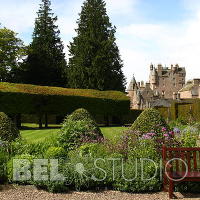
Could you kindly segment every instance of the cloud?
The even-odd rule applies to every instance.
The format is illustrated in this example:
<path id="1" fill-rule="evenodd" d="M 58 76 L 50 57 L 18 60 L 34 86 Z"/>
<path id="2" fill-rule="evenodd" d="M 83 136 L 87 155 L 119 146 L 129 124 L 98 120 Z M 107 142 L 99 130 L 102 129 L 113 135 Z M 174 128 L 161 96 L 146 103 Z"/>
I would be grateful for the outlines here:
<path id="1" fill-rule="evenodd" d="M 35 15 L 40 1 L 38 0 L 31 1 L 27 0 L 21 0 L 15 1 L 11 0 L 3 1 L 5 0 L 0 0 L 0 6 L 1 4 L 0 11 L 0 17 L 2 25 L 3 26 L 5 26 L 17 32 L 25 32 L 29 30 L 29 28 L 33 27 Z"/>
<path id="2" fill-rule="evenodd" d="M 127 78 L 128 82 L 134 73 L 138 81 L 141 80 L 148 80 L 149 72 L 149 66 L 151 62 L 155 64 L 161 63 L 164 65 L 169 65 L 178 63 L 182 66 L 185 66 L 187 70 L 188 78 L 200 77 L 200 58 L 199 54 L 200 50 L 200 0 L 181 0 L 183 6 L 181 10 L 186 18 L 183 20 L 178 22 L 166 21 L 145 19 L 141 12 L 145 12 L 145 8 L 139 11 L 137 5 L 141 3 L 141 0 L 106 0 L 108 14 L 112 21 L 117 27 L 117 34 L 116 32 L 117 41 L 124 64 L 123 70 Z M 39 7 L 40 0 L 0 0 L 0 17 L 2 25 L 19 32 L 22 39 L 26 41 L 26 43 L 30 42 L 36 16 L 36 13 Z M 67 46 L 72 39 L 76 34 L 74 30 L 76 27 L 76 20 L 79 18 L 78 13 L 80 13 L 82 4 L 84 0 L 52 0 L 52 10 L 58 17 L 58 21 L 57 23 L 61 32 L 61 37 L 64 42 L 66 55 L 68 52 Z"/>
<path id="3" fill-rule="evenodd" d="M 112 15 L 125 15 L 130 14 L 132 13 L 134 8 L 138 1 L 139 0 L 105 0 L 107 7 L 108 12 Z"/>
<path id="4" fill-rule="evenodd" d="M 182 66 L 185 66 L 187 71 L 187 78 L 189 79 L 197 77 L 200 77 L 200 36 L 200 12 L 197 10 L 194 18 L 185 20 L 178 24 L 133 24 L 123 27 L 119 28 L 119 42 L 122 49 L 122 56 L 124 60 L 125 66 L 124 71 L 129 81 L 134 72 L 137 80 L 148 80 L 149 72 L 149 66 L 152 61 L 155 64 L 161 63 L 168 66 L 172 64 L 178 63 Z"/>

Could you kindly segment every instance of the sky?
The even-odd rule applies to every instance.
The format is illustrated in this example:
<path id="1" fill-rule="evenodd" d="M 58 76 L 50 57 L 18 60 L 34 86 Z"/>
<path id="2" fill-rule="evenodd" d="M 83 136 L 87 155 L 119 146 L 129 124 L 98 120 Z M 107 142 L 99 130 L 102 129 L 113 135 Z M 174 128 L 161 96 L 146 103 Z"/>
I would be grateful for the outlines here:
<path id="1" fill-rule="evenodd" d="M 149 67 L 151 63 L 155 65 L 160 64 L 167 66 L 178 64 L 182 67 L 186 67 L 187 79 L 200 78 L 200 0 L 105 0 L 106 4 L 107 12 L 113 25 L 117 26 L 116 39 L 117 45 L 119 46 L 120 54 L 124 64 L 123 71 L 129 83 L 133 73 L 137 81 L 148 81 L 149 73 Z M 36 13 L 39 7 L 40 0 L 0 0 L 0 25 L 13 30 L 19 34 L 18 36 L 27 44 L 30 44 L 34 25 L 34 21 L 36 17 Z M 52 0 L 52 10 L 58 18 L 57 24 L 61 32 L 61 37 L 65 47 L 66 56 L 68 59 L 68 50 L 67 46 L 72 39 L 76 34 L 75 30 L 76 26 L 76 21 L 79 17 L 78 12 L 79 14 L 84 0 Z"/>

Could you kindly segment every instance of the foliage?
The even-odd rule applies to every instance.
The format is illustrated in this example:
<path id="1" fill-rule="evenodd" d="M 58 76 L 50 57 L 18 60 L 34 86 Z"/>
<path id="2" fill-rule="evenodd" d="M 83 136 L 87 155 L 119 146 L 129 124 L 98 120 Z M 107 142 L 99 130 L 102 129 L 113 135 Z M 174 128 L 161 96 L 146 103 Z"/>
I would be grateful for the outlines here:
<path id="1" fill-rule="evenodd" d="M 26 159 L 30 162 L 30 169 L 32 173 L 33 167 L 33 161 L 36 157 L 32 155 L 26 154 L 20 154 L 22 155 L 17 155 L 13 157 L 8 161 L 7 166 L 7 171 L 8 181 L 12 183 L 15 182 L 19 183 L 20 184 L 31 184 L 32 182 L 32 180 L 24 181 L 14 181 L 13 178 L 13 160 L 16 159 L 16 160 L 19 159 Z M 25 167 L 29 167 L 28 165 L 25 165 L 29 163 L 26 163 L 24 166 Z M 16 164 L 18 164 L 17 161 Z"/>
<path id="2" fill-rule="evenodd" d="M 85 156 L 87 155 L 93 157 L 101 157 L 101 158 L 109 154 L 109 153 L 106 148 L 104 144 L 102 143 L 86 143 L 84 144 L 77 149 L 77 152 L 78 150 L 80 156 Z"/>
<path id="3" fill-rule="evenodd" d="M 88 126 L 94 127 L 94 131 L 96 135 L 102 136 L 101 130 L 100 129 L 94 119 L 91 115 L 86 109 L 81 108 L 76 110 L 73 113 L 67 117 L 65 122 L 63 123 L 67 123 L 67 121 L 88 121 L 86 122 L 90 125 Z"/>
<path id="4" fill-rule="evenodd" d="M 56 137 L 52 137 L 54 138 L 48 138 L 41 142 L 34 143 L 30 143 L 25 140 L 20 138 L 13 142 L 12 143 L 12 155 L 16 155 L 27 154 L 32 155 L 39 156 L 43 157 L 45 154 L 46 150 L 53 146 L 54 147 L 58 146 Z"/>
<path id="5" fill-rule="evenodd" d="M 61 86 L 65 86 L 67 77 L 66 76 L 66 72 L 67 66 L 66 68 L 65 54 L 63 53 L 64 47 L 61 40 L 59 36 L 60 32 L 55 24 L 57 19 L 51 11 L 50 6 L 51 5 L 50 0 L 42 0 L 39 11 L 37 13 L 38 15 L 35 21 L 35 26 L 33 34 L 33 39 L 29 47 L 28 56 L 24 64 L 24 76 L 23 78 L 25 83 L 29 83 L 38 85 Z"/>
<path id="6" fill-rule="evenodd" d="M 59 141 L 60 145 L 64 147 L 67 150 L 73 149 L 83 143 L 84 142 L 82 141 L 87 142 L 87 140 L 97 140 L 100 138 L 98 137 L 103 137 L 103 136 L 100 130 L 93 119 L 91 118 L 88 112 L 80 109 L 73 112 L 73 113 L 64 120 L 63 125 L 61 129 L 61 132 L 59 136 Z M 85 115 L 86 117 L 86 118 L 84 117 Z M 84 116 L 83 114 L 84 112 Z"/>
<path id="7" fill-rule="evenodd" d="M 45 153 L 44 157 L 50 159 L 57 159 L 66 158 L 67 154 L 65 150 L 61 147 L 49 147 Z"/>
<path id="8" fill-rule="evenodd" d="M 83 4 L 81 14 L 80 12 L 80 17 L 77 22 L 78 26 L 76 30 L 77 36 L 73 38 L 73 42 L 70 43 L 69 48 L 70 57 L 69 60 L 69 70 L 68 75 L 69 83 L 70 87 L 75 88 L 88 88 L 102 90 L 114 90 L 125 91 L 125 78 L 121 69 L 123 66 L 123 64 L 119 54 L 119 50 L 116 44 L 115 34 L 116 30 L 112 25 L 106 12 L 105 1 L 101 0 L 86 0 Z"/>
<path id="9" fill-rule="evenodd" d="M 179 134 L 177 135 L 177 139 L 182 142 L 182 146 L 187 147 L 196 147 L 197 145 L 197 140 L 199 139 L 200 131 L 196 128 L 193 126 L 187 126 L 185 129 L 181 130 Z"/>
<path id="10" fill-rule="evenodd" d="M 110 188 L 122 191 L 131 192 L 157 191 L 160 189 L 161 184 L 158 176 L 157 176 L 151 180 L 141 180 L 141 163 L 138 159 L 138 163 L 136 164 L 135 160 L 124 160 L 120 154 L 110 154 L 104 157 L 97 155 L 96 154 L 96 158 L 86 155 L 80 155 L 77 151 L 69 153 L 69 164 L 64 169 L 64 173 L 67 178 L 66 182 L 69 186 L 79 190 L 91 189 Z M 159 165 L 153 166 L 155 165 L 151 163 L 147 163 L 149 164 L 144 165 L 144 178 L 152 178 L 155 172 L 155 168 Z M 113 164 L 113 159 L 115 160 Z M 114 171 L 112 170 L 114 166 Z M 96 161 L 96 165 L 94 164 Z"/>
<path id="11" fill-rule="evenodd" d="M 9 157 L 6 147 L 3 141 L 0 141 L 0 184 L 4 183 L 7 179 L 6 167 L 7 161 Z"/>
<path id="12" fill-rule="evenodd" d="M 1 140 L 5 141 L 10 142 L 14 140 L 19 137 L 20 134 L 18 129 L 17 129 L 15 125 L 12 121 L 5 113 L 1 112 L 0 113 L 0 136 Z"/>
<path id="13" fill-rule="evenodd" d="M 20 60 L 26 53 L 26 49 L 22 41 L 22 40 L 17 37 L 17 33 L 9 29 L 5 28 L 0 28 L 0 82 L 5 81 L 9 81 L 13 82 L 15 78 L 16 77 L 12 77 L 16 74 L 14 74 L 18 68 L 19 66 Z"/>
<path id="14" fill-rule="evenodd" d="M 0 110 L 9 113 L 40 114 L 48 113 L 55 114 L 64 114 L 72 112 L 76 109 L 82 107 L 88 110 L 93 114 L 110 115 L 120 115 L 128 113 L 129 111 L 130 102 L 129 99 L 124 93 L 116 91 L 100 91 L 94 90 L 74 89 L 70 89 L 55 87 L 50 87 L 22 84 L 0 83 Z"/>
<path id="15" fill-rule="evenodd" d="M 167 124 L 160 114 L 158 110 L 151 108 L 149 109 L 147 109 L 142 112 L 133 124 L 131 128 L 132 129 L 138 131 L 142 133 L 146 133 L 153 132 L 157 133 L 161 132 L 163 127 L 169 128 Z"/>

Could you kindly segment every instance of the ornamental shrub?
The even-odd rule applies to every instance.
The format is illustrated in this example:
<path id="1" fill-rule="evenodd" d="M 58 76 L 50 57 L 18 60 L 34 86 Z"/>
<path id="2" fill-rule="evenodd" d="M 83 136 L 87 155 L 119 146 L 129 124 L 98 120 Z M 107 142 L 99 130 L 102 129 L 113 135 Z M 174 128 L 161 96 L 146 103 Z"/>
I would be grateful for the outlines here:
<path id="1" fill-rule="evenodd" d="M 85 110 L 81 109 L 77 110 L 65 119 L 62 127 L 61 130 L 58 140 L 61 146 L 65 148 L 65 150 L 71 150 L 75 148 L 83 143 L 83 141 L 87 141 L 98 140 L 99 138 L 103 138 L 103 136 L 99 128 L 96 123 Z"/>
<path id="2" fill-rule="evenodd" d="M 100 136 L 101 135 L 102 137 L 101 131 L 94 119 L 91 115 L 86 109 L 80 108 L 76 110 L 73 113 L 67 117 L 66 121 L 71 121 L 69 120 L 75 121 L 86 120 L 91 127 L 93 126 L 94 128 L 95 134 Z"/>
<path id="3" fill-rule="evenodd" d="M 163 127 L 167 128 L 168 130 L 168 126 L 166 122 L 163 118 L 158 110 L 151 108 L 149 109 L 147 109 L 142 112 L 133 124 L 131 128 L 132 130 L 139 131 L 141 134 L 150 132 L 159 133 L 161 132 Z"/>
<path id="4" fill-rule="evenodd" d="M 0 136 L 1 140 L 10 142 L 14 140 L 19 137 L 20 134 L 19 131 L 15 125 L 12 121 L 5 113 L 1 112 L 0 113 Z"/>

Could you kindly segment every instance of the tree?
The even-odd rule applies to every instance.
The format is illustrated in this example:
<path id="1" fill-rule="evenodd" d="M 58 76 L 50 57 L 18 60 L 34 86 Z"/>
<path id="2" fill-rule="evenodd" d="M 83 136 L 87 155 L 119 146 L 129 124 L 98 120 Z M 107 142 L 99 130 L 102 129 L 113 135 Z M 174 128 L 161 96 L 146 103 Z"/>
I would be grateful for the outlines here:
<path id="1" fill-rule="evenodd" d="M 66 82 L 66 64 L 65 55 L 63 52 L 64 47 L 61 40 L 59 36 L 60 32 L 57 25 L 55 25 L 57 19 L 51 11 L 50 6 L 51 4 L 49 0 L 42 0 L 42 4 L 40 4 L 40 8 L 38 12 L 37 11 L 38 16 L 35 21 L 35 26 L 33 34 L 33 39 L 29 47 L 28 56 L 25 62 L 24 67 L 25 71 L 24 76 L 25 83 L 29 83 L 38 85 L 61 86 L 65 86 Z"/>
<path id="2" fill-rule="evenodd" d="M 4 82 L 8 81 L 12 82 L 14 78 L 14 76 L 13 78 L 14 72 L 19 66 L 20 61 L 22 58 L 26 53 L 26 49 L 21 39 L 17 38 L 17 33 L 9 29 L 5 28 L 1 28 L 0 31 L 0 79 L 1 83 L 3 80 Z"/>
<path id="3" fill-rule="evenodd" d="M 73 42 L 70 43 L 69 48 L 69 70 L 68 74 L 69 86 L 73 88 L 86 88 L 104 90 L 117 90 L 124 91 L 125 87 L 125 78 L 122 71 L 123 64 L 119 54 L 119 50 L 116 44 L 116 40 L 115 36 L 116 28 L 110 23 L 109 18 L 106 12 L 105 3 L 103 0 L 86 0 L 83 5 L 80 17 L 77 22 L 78 26 L 76 30 L 77 36 L 73 38 Z"/>

